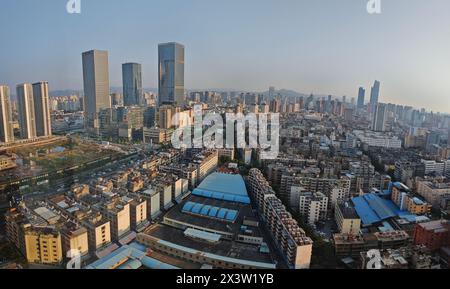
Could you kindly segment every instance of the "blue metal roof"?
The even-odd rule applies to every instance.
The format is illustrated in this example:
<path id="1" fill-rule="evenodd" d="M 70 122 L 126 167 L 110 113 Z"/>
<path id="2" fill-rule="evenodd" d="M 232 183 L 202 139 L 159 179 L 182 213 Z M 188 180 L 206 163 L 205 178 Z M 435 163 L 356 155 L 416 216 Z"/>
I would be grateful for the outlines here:
<path id="1" fill-rule="evenodd" d="M 183 207 L 182 211 L 185 212 L 189 212 L 191 211 L 193 206 L 194 206 L 194 203 L 192 202 L 187 202 Z"/>
<path id="2" fill-rule="evenodd" d="M 396 214 L 385 204 L 381 198 L 375 195 L 369 194 L 364 196 L 367 203 L 368 201 L 369 205 L 375 212 L 381 221 L 382 220 L 387 219 L 396 216 Z"/>
<path id="3" fill-rule="evenodd" d="M 227 193 L 215 192 L 206 191 L 201 189 L 196 188 L 198 189 L 194 189 L 192 193 L 193 195 L 202 197 L 215 199 L 218 200 L 224 200 L 224 201 L 240 203 L 246 204 L 250 204 L 250 200 L 248 196 L 240 196 Z"/>
<path id="4" fill-rule="evenodd" d="M 210 217 L 233 222 L 236 218 L 239 212 L 235 210 L 230 210 L 225 208 L 213 207 L 209 205 L 200 204 L 200 203 L 187 202 L 183 207 L 182 212 L 187 213 L 198 215 L 206 217 Z"/>
<path id="5" fill-rule="evenodd" d="M 386 202 L 375 194 L 367 194 L 362 196 L 354 198 L 352 200 L 355 206 L 355 209 L 361 220 L 364 225 L 371 225 L 396 216 L 396 213 L 392 209 Z"/>
<path id="6" fill-rule="evenodd" d="M 135 270 L 140 268 L 141 266 L 142 268 L 142 263 L 138 260 L 133 259 L 126 262 L 122 265 L 117 268 L 118 269 L 124 269 Z"/>
<path id="7" fill-rule="evenodd" d="M 210 210 L 210 211 L 208 215 L 208 216 L 212 217 L 216 217 L 218 212 L 219 208 L 215 207 L 212 207 Z"/>
<path id="8" fill-rule="evenodd" d="M 397 216 L 402 218 L 411 220 L 416 218 L 417 216 L 410 214 L 409 212 L 400 210 L 399 208 L 393 201 L 381 198 L 375 193 L 371 193 L 359 197 L 353 198 L 352 201 L 354 203 L 356 211 L 364 225 L 372 225 Z"/>
<path id="9" fill-rule="evenodd" d="M 228 210 L 223 208 L 221 209 L 220 209 L 217 215 L 217 218 L 224 219 L 225 219 L 225 215 L 227 214 Z"/>
<path id="10" fill-rule="evenodd" d="M 127 245 L 123 246 L 104 257 L 87 266 L 86 269 L 113 269 L 119 264 L 126 260 L 125 262 L 135 259 L 140 260 L 145 256 L 145 253 L 141 251 Z M 138 263 L 133 263 L 133 266 L 137 264 Z M 120 268 L 120 266 L 117 267 Z"/>
<path id="11" fill-rule="evenodd" d="M 218 192 L 236 195 L 244 196 L 248 196 L 248 195 L 244 181 L 241 175 L 237 175 L 218 173 L 213 173 L 204 179 L 198 188 L 207 191 Z"/>
<path id="12" fill-rule="evenodd" d="M 191 211 L 191 212 L 195 214 L 199 214 L 201 209 L 202 209 L 204 205 L 202 204 L 196 203 L 198 204 L 195 204 Z"/>
<path id="13" fill-rule="evenodd" d="M 209 211 L 211 208 L 211 206 L 207 205 L 205 206 L 204 206 L 200 212 L 201 215 L 203 215 L 207 216 L 209 212 Z"/>
<path id="14" fill-rule="evenodd" d="M 193 190 L 192 194 L 198 196 L 215 199 L 241 203 L 250 204 L 250 202 L 244 181 L 241 175 L 237 175 L 218 173 L 214 173 L 206 177 L 202 182 L 197 188 Z"/>
<path id="15" fill-rule="evenodd" d="M 164 263 L 150 257 L 146 256 L 140 262 L 146 267 L 150 269 L 166 269 L 164 270 L 173 269 L 180 269 L 180 268 L 173 266 L 169 264 Z"/>
<path id="16" fill-rule="evenodd" d="M 236 219 L 237 215 L 237 211 L 229 210 L 227 214 L 226 219 L 230 221 L 234 221 Z"/>

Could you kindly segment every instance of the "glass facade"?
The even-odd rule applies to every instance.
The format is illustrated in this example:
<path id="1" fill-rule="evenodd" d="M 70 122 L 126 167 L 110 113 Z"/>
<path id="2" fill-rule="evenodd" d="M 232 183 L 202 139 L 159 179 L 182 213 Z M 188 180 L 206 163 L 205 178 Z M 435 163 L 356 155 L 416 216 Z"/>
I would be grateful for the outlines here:
<path id="1" fill-rule="evenodd" d="M 160 44 L 158 49 L 159 53 L 159 105 L 170 104 L 181 105 L 184 101 L 184 46 L 177 43 L 168 43 L 164 44 Z"/>
<path id="2" fill-rule="evenodd" d="M 140 64 L 136 63 L 126 63 L 122 65 L 123 90 L 124 105 L 126 106 L 143 105 L 143 99 L 142 76 L 142 69 Z"/>

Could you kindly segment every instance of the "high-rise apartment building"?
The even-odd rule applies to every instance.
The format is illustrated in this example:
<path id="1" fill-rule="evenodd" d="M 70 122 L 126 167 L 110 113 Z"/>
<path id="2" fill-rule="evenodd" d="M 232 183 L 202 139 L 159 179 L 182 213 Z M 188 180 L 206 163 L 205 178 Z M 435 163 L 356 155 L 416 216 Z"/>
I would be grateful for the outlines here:
<path id="1" fill-rule="evenodd" d="M 36 128 L 35 110 L 34 103 L 33 92 L 33 88 L 31 84 L 25 83 L 17 86 L 17 98 L 19 117 L 20 133 L 21 139 L 32 139 L 37 137 Z"/>
<path id="2" fill-rule="evenodd" d="M 158 48 L 159 60 L 159 105 L 170 104 L 181 105 L 184 101 L 184 65 L 185 61 L 184 53 L 185 49 L 183 45 L 174 42 L 170 43 L 160 44 Z"/>
<path id="3" fill-rule="evenodd" d="M 126 63 L 122 65 L 123 94 L 124 104 L 126 106 L 142 105 L 144 102 L 142 83 L 142 71 L 141 64 L 135 63 Z"/>
<path id="4" fill-rule="evenodd" d="M 103 109 L 111 108 L 111 102 L 109 92 L 109 77 L 108 52 L 106 51 L 93 50 L 82 53 L 83 71 L 84 95 L 85 125 L 88 131 L 95 134 L 99 134 L 99 124 L 98 113 Z"/>
<path id="5" fill-rule="evenodd" d="M 357 108 L 360 109 L 364 108 L 365 102 L 365 89 L 362 87 L 359 88 L 357 104 Z"/>
<path id="6" fill-rule="evenodd" d="M 0 142 L 8 143 L 14 141 L 14 137 L 12 123 L 11 125 L 12 119 L 12 114 L 10 102 L 10 91 L 8 86 L 0 86 Z"/>
<path id="7" fill-rule="evenodd" d="M 38 137 L 45 136 L 52 136 L 51 119 L 49 99 L 49 90 L 47 82 L 39 82 L 32 85 L 33 89 L 33 97 L 35 114 L 36 128 L 36 134 Z"/>
<path id="8" fill-rule="evenodd" d="M 387 113 L 387 106 L 384 104 L 382 104 L 381 103 L 376 105 L 374 112 L 372 127 L 372 130 L 375 131 L 382 132 L 386 131 Z"/>
<path id="9" fill-rule="evenodd" d="M 317 222 L 326 219 L 327 213 L 328 198 L 323 193 L 319 192 L 301 192 L 299 198 L 299 212 L 302 217 L 304 217 L 308 224 L 313 225 Z"/>
<path id="10" fill-rule="evenodd" d="M 377 79 L 374 83 L 374 84 L 371 89 L 370 102 L 370 111 L 373 112 L 375 110 L 379 100 L 380 87 L 380 83 Z"/>

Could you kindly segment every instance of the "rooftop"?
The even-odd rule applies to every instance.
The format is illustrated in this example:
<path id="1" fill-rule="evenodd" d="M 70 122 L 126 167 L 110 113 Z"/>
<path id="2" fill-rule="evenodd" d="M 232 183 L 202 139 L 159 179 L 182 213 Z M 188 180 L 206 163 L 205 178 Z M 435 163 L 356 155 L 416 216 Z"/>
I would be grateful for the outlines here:
<path id="1" fill-rule="evenodd" d="M 246 204 L 226 202 L 227 201 L 206 198 L 193 195 L 189 195 L 182 203 L 172 208 L 165 216 L 165 219 L 169 219 L 199 227 L 204 228 L 207 230 L 231 233 L 236 235 L 240 230 L 240 224 L 242 224 L 245 217 L 253 217 L 253 214 L 251 206 Z M 218 208 L 225 209 L 231 212 L 233 216 L 230 215 L 230 220 L 225 219 L 228 214 L 224 214 L 223 218 L 218 218 L 219 212 L 218 209 L 215 216 L 209 216 Z M 199 204 L 196 209 L 192 206 L 191 210 L 201 210 L 197 213 L 189 212 L 187 209 L 194 204 Z M 208 207 L 210 211 L 206 211 Z M 202 215 L 202 208 L 204 210 Z"/>
<path id="2" fill-rule="evenodd" d="M 396 216 L 396 214 L 393 210 L 392 205 L 387 203 L 390 202 L 381 198 L 374 194 L 367 194 L 362 196 L 358 197 L 352 199 L 357 213 L 361 219 L 364 225 L 371 225 Z"/>
<path id="3" fill-rule="evenodd" d="M 217 173 L 213 173 L 204 179 L 198 187 L 198 189 L 206 191 L 215 192 L 234 195 L 248 197 L 248 194 L 246 188 L 245 183 L 241 175 Z"/>
<path id="4" fill-rule="evenodd" d="M 428 231 L 432 231 L 437 232 L 435 233 L 449 231 L 450 229 L 450 222 L 446 220 L 436 220 L 438 221 L 433 221 L 425 223 L 421 223 L 418 225 Z"/>
<path id="5" fill-rule="evenodd" d="M 156 225 L 146 231 L 145 233 L 155 238 L 160 239 L 160 241 L 170 245 L 170 247 L 178 247 L 197 253 L 202 252 L 206 255 L 212 255 L 216 258 L 225 259 L 230 258 L 239 260 L 242 262 L 266 264 L 263 266 L 269 266 L 266 268 L 276 268 L 270 254 L 260 253 L 259 246 L 229 241 L 227 240 L 221 240 L 215 243 L 207 242 L 200 242 L 185 236 L 185 231 L 164 225 Z"/>
<path id="6" fill-rule="evenodd" d="M 339 204 L 339 207 L 342 214 L 345 219 L 359 219 L 359 217 L 353 205 L 352 205 L 348 202 L 343 202 Z"/>

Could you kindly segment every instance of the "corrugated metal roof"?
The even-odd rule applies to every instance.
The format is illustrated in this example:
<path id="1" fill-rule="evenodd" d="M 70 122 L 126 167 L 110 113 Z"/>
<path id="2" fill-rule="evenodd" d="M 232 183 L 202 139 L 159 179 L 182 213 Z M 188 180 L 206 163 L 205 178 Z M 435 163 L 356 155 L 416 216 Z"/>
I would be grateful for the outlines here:
<path id="1" fill-rule="evenodd" d="M 192 193 L 194 195 L 199 196 L 232 202 L 244 203 L 245 204 L 250 204 L 250 199 L 249 199 L 245 183 L 241 175 L 237 175 L 218 173 L 213 173 L 206 178 L 202 182 Z"/>
<path id="2" fill-rule="evenodd" d="M 362 196 L 351 199 L 355 206 L 355 209 L 361 220 L 364 225 L 371 225 L 396 216 L 397 215 L 387 203 L 386 201 L 374 194 L 367 194 Z"/>
<path id="3" fill-rule="evenodd" d="M 222 236 L 218 234 L 211 233 L 191 228 L 189 228 L 184 231 L 185 236 L 202 239 L 207 241 L 210 242 L 219 242 Z"/>
<path id="4" fill-rule="evenodd" d="M 201 216 L 215 218 L 228 221 L 234 222 L 238 215 L 238 211 L 224 208 L 215 207 L 198 203 L 191 202 L 187 202 L 182 208 L 182 212 L 185 213 L 193 214 Z"/>
<path id="5" fill-rule="evenodd" d="M 142 263 L 138 260 L 133 259 L 126 262 L 126 263 L 118 267 L 117 269 L 122 269 L 135 270 L 140 268 L 141 266 L 142 268 Z"/>
<path id="6" fill-rule="evenodd" d="M 144 252 L 137 250 L 132 247 L 125 245 L 116 250 L 104 257 L 87 266 L 86 269 L 112 269 L 122 262 L 127 259 L 141 259 L 145 256 Z"/>
<path id="7" fill-rule="evenodd" d="M 248 196 L 248 195 L 244 181 L 241 175 L 237 175 L 218 173 L 213 173 L 204 179 L 198 187 L 199 189 L 207 191 L 212 191 L 236 195 L 244 196 Z"/>
<path id="8" fill-rule="evenodd" d="M 270 269 L 276 269 L 276 265 L 271 263 L 266 263 L 247 260 L 228 257 L 223 256 L 205 252 L 201 251 L 194 250 L 194 249 L 179 245 L 163 240 L 159 240 L 158 243 L 164 246 L 169 247 L 195 255 L 197 254 L 213 259 L 217 260 L 221 260 L 225 262 L 240 264 L 257 268 Z"/>

